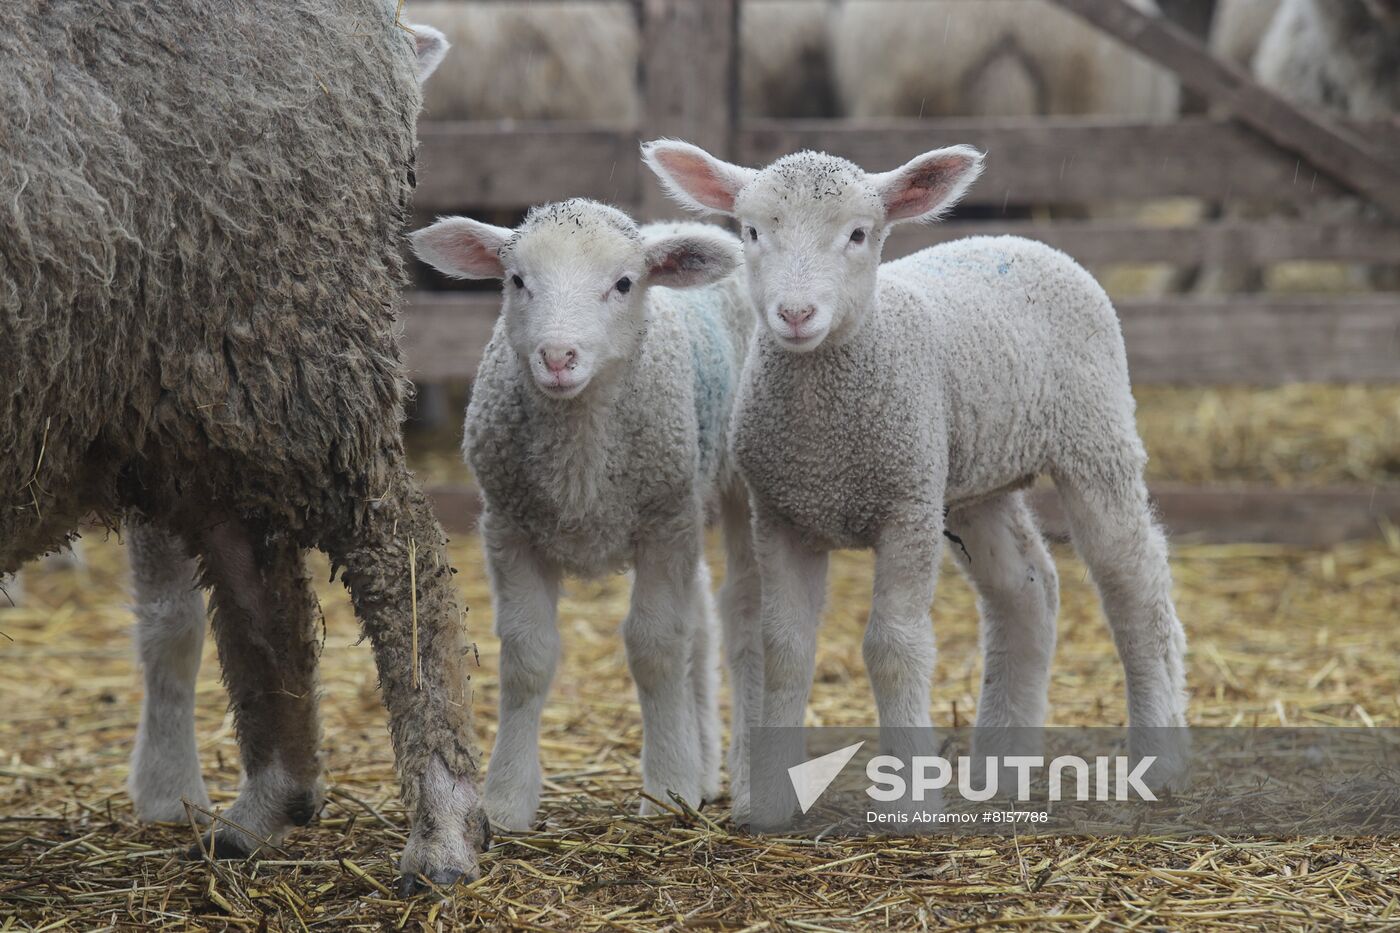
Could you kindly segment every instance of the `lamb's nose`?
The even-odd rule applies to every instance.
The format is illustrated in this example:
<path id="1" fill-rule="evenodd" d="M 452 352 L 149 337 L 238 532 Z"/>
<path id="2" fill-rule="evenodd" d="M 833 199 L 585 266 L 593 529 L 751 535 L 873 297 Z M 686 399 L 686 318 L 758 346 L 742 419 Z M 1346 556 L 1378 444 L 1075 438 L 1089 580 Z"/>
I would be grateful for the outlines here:
<path id="1" fill-rule="evenodd" d="M 549 372 L 558 373 L 572 367 L 577 358 L 577 353 L 574 349 L 556 346 L 544 346 L 539 349 L 540 356 Z"/>
<path id="2" fill-rule="evenodd" d="M 780 307 L 778 314 L 783 321 L 793 328 L 797 328 L 812 318 L 816 310 L 815 306 L 809 305 L 801 308 Z"/>

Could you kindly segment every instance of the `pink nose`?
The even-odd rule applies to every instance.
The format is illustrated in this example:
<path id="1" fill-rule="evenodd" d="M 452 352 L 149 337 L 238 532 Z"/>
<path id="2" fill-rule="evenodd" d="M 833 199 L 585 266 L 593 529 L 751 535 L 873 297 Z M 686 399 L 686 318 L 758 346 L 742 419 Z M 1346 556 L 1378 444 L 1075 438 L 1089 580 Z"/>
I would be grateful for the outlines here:
<path id="1" fill-rule="evenodd" d="M 549 346 L 540 348 L 539 353 L 541 358 L 549 372 L 556 374 L 573 367 L 578 355 L 574 349 Z"/>
<path id="2" fill-rule="evenodd" d="M 795 329 L 805 323 L 813 317 L 817 308 L 810 305 L 802 308 L 781 307 L 778 312 L 780 319 Z"/>

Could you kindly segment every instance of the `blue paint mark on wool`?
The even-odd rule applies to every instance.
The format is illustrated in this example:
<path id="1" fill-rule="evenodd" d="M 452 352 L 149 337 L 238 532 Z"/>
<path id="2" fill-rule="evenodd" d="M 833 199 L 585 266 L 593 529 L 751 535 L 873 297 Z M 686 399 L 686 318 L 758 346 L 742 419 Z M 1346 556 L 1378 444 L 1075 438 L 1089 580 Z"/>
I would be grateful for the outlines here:
<path id="1" fill-rule="evenodd" d="M 729 344 L 721 318 L 721 309 L 717 295 L 708 288 L 673 291 L 674 298 L 681 307 L 690 340 L 694 363 L 694 401 L 696 409 L 701 475 L 713 477 L 718 465 L 735 379 Z"/>

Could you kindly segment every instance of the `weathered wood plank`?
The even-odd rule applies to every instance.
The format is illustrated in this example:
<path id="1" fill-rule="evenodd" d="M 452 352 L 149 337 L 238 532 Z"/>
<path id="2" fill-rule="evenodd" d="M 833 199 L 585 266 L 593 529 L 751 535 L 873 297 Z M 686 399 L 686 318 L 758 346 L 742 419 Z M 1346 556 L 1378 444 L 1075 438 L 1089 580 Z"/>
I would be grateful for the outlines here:
<path id="1" fill-rule="evenodd" d="M 540 202 L 580 196 L 626 204 L 638 199 L 639 164 L 635 133 L 630 129 L 581 123 L 492 121 L 424 121 L 420 126 L 415 208 L 431 213 L 465 208 L 516 209 Z"/>
<path id="2" fill-rule="evenodd" d="M 497 293 L 429 292 L 409 293 L 402 320 L 403 332 L 401 347 L 409 374 L 414 380 L 426 382 L 473 378 L 493 329 L 500 306 L 500 297 Z"/>
<path id="3" fill-rule="evenodd" d="M 1384 521 L 1400 525 L 1400 487 L 1335 487 L 1292 489 L 1255 485 L 1232 487 L 1196 487 L 1179 484 L 1154 484 L 1150 491 L 1173 542 L 1233 543 L 1246 542 L 1274 543 L 1310 547 L 1326 547 L 1348 540 L 1378 537 Z M 427 490 L 439 521 L 452 534 L 474 533 L 481 506 L 479 491 L 471 485 L 434 486 Z M 1046 534 L 1057 539 L 1068 538 L 1068 528 L 1057 492 L 1050 486 L 1033 489 L 1031 499 Z"/>
<path id="4" fill-rule="evenodd" d="M 1198 487 L 1176 484 L 1154 484 L 1150 490 L 1164 525 L 1173 542 L 1233 543 L 1256 542 L 1323 548 L 1343 541 L 1379 537 L 1384 522 L 1400 525 L 1400 487 L 1376 487 L 1281 488 L 1261 485 Z M 1068 526 L 1054 487 L 1039 487 L 1032 491 L 1032 502 L 1045 532 L 1054 538 L 1068 538 Z"/>
<path id="5" fill-rule="evenodd" d="M 1135 384 L 1193 385 L 1223 384 L 1275 385 L 1298 381 L 1380 383 L 1400 382 L 1400 294 L 1323 297 L 1249 296 L 1211 299 L 1176 297 L 1122 301 L 1118 307 Z M 404 354 L 413 377 L 424 380 L 470 378 L 475 372 L 498 311 L 499 299 L 494 293 L 417 293 L 411 296 L 404 320 Z"/>
<path id="6" fill-rule="evenodd" d="M 1400 218 L 1400 164 L 1372 149 L 1369 141 L 1322 113 L 1305 110 L 1259 84 L 1238 67 L 1216 58 L 1197 38 L 1160 16 L 1146 14 L 1122 0 L 1054 0 L 1059 6 L 1113 36 L 1155 62 L 1173 71 L 1186 87 L 1192 88 L 1214 103 L 1227 107 L 1237 119 L 1282 148 L 1300 155 L 1310 163 Z"/>
<path id="7" fill-rule="evenodd" d="M 1372 295 L 1324 297 L 1250 296 L 1214 299 L 1176 297 L 1120 301 L 1118 305 L 1133 380 L 1136 384 L 1199 385 L 1277 385 L 1295 382 L 1356 383 L 1400 383 L 1400 295 L 1378 293 Z"/>
<path id="8" fill-rule="evenodd" d="M 1296 260 L 1363 261 L 1389 262 L 1400 256 L 1400 225 L 1311 223 L 1278 220 L 1257 223 L 1215 222 L 1176 227 L 1150 227 L 1128 222 L 1102 221 L 1073 221 L 955 222 L 898 228 L 885 246 L 885 258 L 893 259 L 925 247 L 972 235 L 1014 235 L 1039 240 L 1055 247 L 1086 263 L 1163 262 L 1186 265 L 1210 261 L 1228 265 L 1242 264 L 1257 265 Z"/>
<path id="9" fill-rule="evenodd" d="M 935 120 L 825 121 L 747 120 L 734 134 L 737 161 L 762 165 L 794 150 L 810 148 L 845 156 L 873 170 L 891 167 L 928 149 L 960 141 L 989 152 L 988 171 L 969 194 L 966 203 L 999 206 L 1009 203 L 1080 202 L 1187 195 L 1215 199 L 1239 198 L 1301 203 L 1342 193 L 1342 188 L 1230 120 L 1195 118 L 1160 124 L 1113 120 L 1068 118 L 1049 120 L 951 118 Z M 659 191 L 648 173 L 644 179 L 637 152 L 638 134 L 633 129 L 569 122 L 425 121 L 419 127 L 420 149 L 415 207 L 427 213 L 465 208 L 519 208 L 545 200 L 585 195 L 629 206 Z M 1400 130 L 1382 125 L 1357 125 L 1355 129 L 1400 147 Z M 679 118 L 647 133 L 647 138 L 663 135 L 696 138 Z"/>
<path id="10" fill-rule="evenodd" d="M 998 206 L 1022 203 L 1081 202 L 1187 196 L 1215 199 L 1255 199 L 1299 203 L 1344 193 L 1344 189 L 1234 121 L 1202 117 L 1159 123 L 1102 118 L 911 119 L 791 121 L 751 120 L 741 124 L 736 143 L 736 160 L 748 165 L 762 165 L 796 150 L 811 149 L 843 156 L 872 171 L 890 169 L 924 151 L 956 143 L 972 144 L 988 153 L 986 172 L 965 198 L 965 203 Z"/>
<path id="11" fill-rule="evenodd" d="M 642 35 L 642 83 L 643 103 L 642 138 L 647 139 L 666 137 L 684 139 L 724 157 L 730 151 L 738 104 L 737 31 L 737 0 L 643 0 L 641 7 Z M 641 188 L 641 216 L 650 219 L 674 214 L 674 210 L 648 172 Z"/>

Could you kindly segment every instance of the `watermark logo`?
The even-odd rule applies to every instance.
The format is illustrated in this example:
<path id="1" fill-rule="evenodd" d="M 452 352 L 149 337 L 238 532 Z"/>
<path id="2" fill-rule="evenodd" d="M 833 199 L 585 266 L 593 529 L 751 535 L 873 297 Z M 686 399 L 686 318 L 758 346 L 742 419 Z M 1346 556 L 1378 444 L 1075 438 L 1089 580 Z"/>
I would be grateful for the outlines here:
<path id="1" fill-rule="evenodd" d="M 1093 835 L 1260 834 L 1315 835 L 1400 835 L 1400 729 L 1266 728 L 954 728 L 825 728 L 755 728 L 750 735 L 750 829 L 810 835 L 1030 833 Z"/>
<path id="2" fill-rule="evenodd" d="M 865 743 L 862 741 L 812 759 L 788 769 L 788 774 L 802 814 L 806 814 L 820 798 Z"/>

